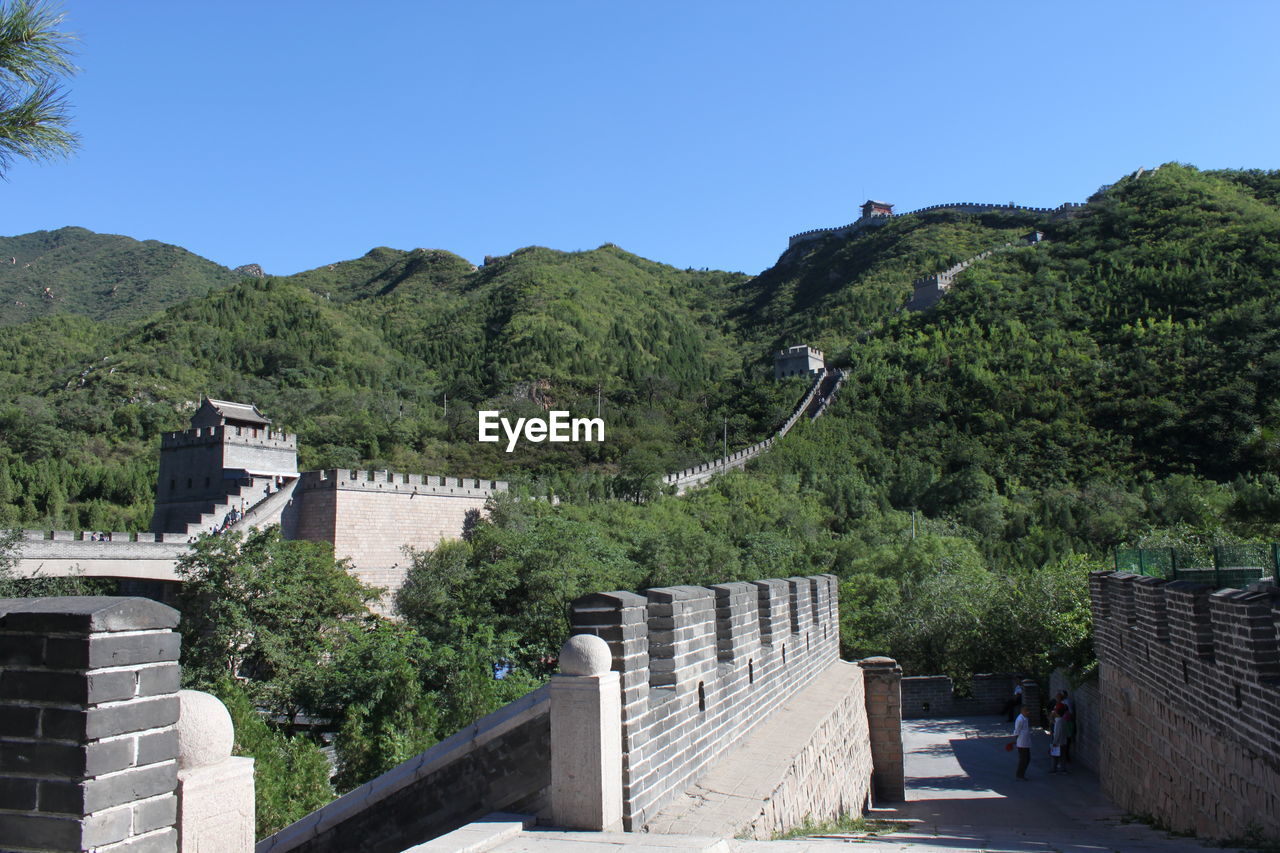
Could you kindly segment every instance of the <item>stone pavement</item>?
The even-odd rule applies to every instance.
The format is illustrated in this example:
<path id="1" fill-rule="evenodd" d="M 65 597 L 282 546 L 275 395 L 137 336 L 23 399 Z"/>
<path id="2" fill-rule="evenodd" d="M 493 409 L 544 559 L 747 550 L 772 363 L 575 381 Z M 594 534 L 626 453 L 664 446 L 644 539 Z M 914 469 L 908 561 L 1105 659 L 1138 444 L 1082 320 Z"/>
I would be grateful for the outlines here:
<path id="1" fill-rule="evenodd" d="M 858 853 L 955 853 L 961 851 L 1092 853 L 1187 853 L 1225 849 L 1203 846 L 1192 839 L 1172 837 L 1136 822 L 1125 822 L 1123 813 L 1102 795 L 1096 774 L 1077 766 L 1067 775 L 1049 774 L 1048 737 L 1040 732 L 1033 736 L 1032 762 L 1026 781 L 1015 780 L 1016 754 L 1004 751 L 1013 727 L 1001 718 L 981 717 L 903 721 L 908 803 L 877 810 L 875 816 L 909 823 L 908 829 L 890 835 L 855 842 Z M 793 842 L 736 843 L 729 849 L 752 853 L 802 853 L 834 850 L 833 844 L 849 845 L 850 840 L 807 839 Z"/>
<path id="2" fill-rule="evenodd" d="M 1096 775 L 1076 766 L 1069 775 L 1049 775 L 1048 737 L 1037 733 L 1027 782 L 1014 780 L 1016 754 L 1004 751 L 1013 727 L 1002 719 L 978 717 L 903 721 L 908 803 L 876 810 L 873 817 L 904 821 L 908 829 L 875 838 L 848 836 L 776 841 L 749 841 L 702 836 L 616 833 L 574 833 L 507 825 L 507 834 L 488 845 L 466 846 L 446 836 L 413 849 L 413 853 L 490 850 L 505 853 L 538 853 L 561 850 L 571 853 L 659 853 L 665 851 L 716 853 L 956 853 L 963 850 L 1005 853 L 1230 853 L 1228 848 L 1204 846 L 1192 839 L 1174 837 L 1130 821 L 1102 795 Z"/>

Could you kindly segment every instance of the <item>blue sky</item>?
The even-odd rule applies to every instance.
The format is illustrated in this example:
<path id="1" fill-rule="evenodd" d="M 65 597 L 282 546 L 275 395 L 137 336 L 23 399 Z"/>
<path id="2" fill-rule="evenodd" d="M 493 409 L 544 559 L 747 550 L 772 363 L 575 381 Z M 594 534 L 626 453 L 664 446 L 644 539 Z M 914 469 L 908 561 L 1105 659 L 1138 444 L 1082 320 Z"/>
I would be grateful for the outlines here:
<path id="1" fill-rule="evenodd" d="M 894 202 L 900 211 L 946 201 L 1012 201 L 1041 207 L 1081 199 L 1127 172 L 1173 160 L 1204 167 L 1280 168 L 1279 61 L 1280 4 L 1272 2 L 751 2 L 559 2 L 555 0 L 427 2 L 65 0 L 65 27 L 81 37 L 70 99 L 83 148 L 69 161 L 16 165 L 0 185 L 0 235 L 71 225 L 175 243 L 227 266 L 258 262 L 270 273 L 286 274 L 361 255 L 374 246 L 445 248 L 475 261 L 533 244 L 574 251 L 609 243 L 672 265 L 756 272 L 773 264 L 791 233 L 851 221 L 867 196 Z"/>

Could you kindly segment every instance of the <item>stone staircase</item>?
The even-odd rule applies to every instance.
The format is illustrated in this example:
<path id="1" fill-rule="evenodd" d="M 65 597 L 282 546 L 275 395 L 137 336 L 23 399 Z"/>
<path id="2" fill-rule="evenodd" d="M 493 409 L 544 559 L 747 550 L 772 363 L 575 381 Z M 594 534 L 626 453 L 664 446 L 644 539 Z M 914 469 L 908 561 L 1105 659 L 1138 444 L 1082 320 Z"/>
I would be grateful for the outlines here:
<path id="1" fill-rule="evenodd" d="M 228 528 L 244 529 L 251 513 L 283 491 L 284 487 L 278 490 L 274 489 L 275 477 L 253 477 L 248 484 L 241 485 L 236 491 L 228 494 L 215 503 L 208 504 L 198 519 L 187 523 L 184 532 L 188 538 L 222 529 L 227 521 L 230 513 L 234 510 L 245 512 L 243 517 Z M 289 478 L 289 486 L 296 482 L 296 478 Z"/>

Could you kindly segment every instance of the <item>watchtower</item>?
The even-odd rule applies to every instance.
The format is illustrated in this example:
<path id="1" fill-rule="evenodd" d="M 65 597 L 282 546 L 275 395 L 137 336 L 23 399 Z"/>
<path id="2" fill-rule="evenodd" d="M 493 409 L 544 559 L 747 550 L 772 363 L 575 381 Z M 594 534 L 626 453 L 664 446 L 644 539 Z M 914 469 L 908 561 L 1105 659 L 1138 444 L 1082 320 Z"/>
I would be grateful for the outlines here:
<path id="1" fill-rule="evenodd" d="M 887 202 L 872 200 L 867 200 L 861 207 L 861 212 L 862 218 L 881 217 L 891 217 L 893 214 L 893 205 Z"/>
<path id="2" fill-rule="evenodd" d="M 242 512 L 288 480 L 298 478 L 296 436 L 271 429 L 271 422 L 255 406 L 205 398 L 192 418 L 190 429 L 162 434 L 155 512 L 150 526 L 153 532 L 181 532 L 219 509 Z"/>
<path id="3" fill-rule="evenodd" d="M 804 375 L 815 376 L 825 369 L 825 359 L 822 351 L 806 345 L 790 347 L 775 354 L 775 379 L 783 379 L 791 376 Z"/>

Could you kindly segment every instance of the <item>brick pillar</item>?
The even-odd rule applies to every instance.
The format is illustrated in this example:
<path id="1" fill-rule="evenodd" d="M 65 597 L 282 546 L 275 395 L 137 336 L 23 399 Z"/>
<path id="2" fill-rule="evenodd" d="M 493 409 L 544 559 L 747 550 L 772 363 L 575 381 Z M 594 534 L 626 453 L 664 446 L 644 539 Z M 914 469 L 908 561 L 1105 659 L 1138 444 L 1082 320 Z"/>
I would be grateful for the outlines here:
<path id="1" fill-rule="evenodd" d="M 170 853 L 178 848 L 175 830 L 178 738 L 174 727 L 179 715 L 179 636 L 172 631 L 179 621 L 176 610 L 142 598 L 64 597 L 0 600 L 0 849 L 11 851 L 78 851 Z"/>
<path id="2" fill-rule="evenodd" d="M 881 802 L 899 802 L 905 800 L 904 761 L 901 728 L 901 669 L 892 658 L 885 657 L 870 657 L 858 662 L 864 673 L 865 697 L 873 767 L 872 780 L 875 799 Z"/>
<path id="3" fill-rule="evenodd" d="M 1041 689 L 1038 683 L 1030 678 L 1022 680 L 1022 705 L 1030 709 L 1029 718 L 1033 725 L 1043 725 L 1044 723 Z"/>
<path id="4" fill-rule="evenodd" d="M 618 672 L 609 671 L 613 656 L 604 640 L 593 635 L 575 635 L 566 642 L 559 656 L 561 673 L 553 676 L 550 683 L 551 769 L 551 807 L 553 823 L 564 828 L 594 831 L 621 829 L 623 813 L 621 697 Z"/>

